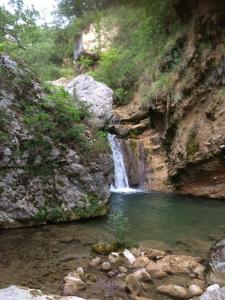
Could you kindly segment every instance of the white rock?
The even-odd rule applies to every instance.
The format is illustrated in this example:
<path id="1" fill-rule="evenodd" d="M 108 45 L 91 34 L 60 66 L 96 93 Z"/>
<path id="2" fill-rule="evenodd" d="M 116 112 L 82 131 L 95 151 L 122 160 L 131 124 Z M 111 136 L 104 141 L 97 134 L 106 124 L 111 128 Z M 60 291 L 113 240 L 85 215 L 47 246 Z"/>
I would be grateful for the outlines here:
<path id="1" fill-rule="evenodd" d="M 136 260 L 134 256 L 129 250 L 125 249 L 123 252 L 124 257 L 128 260 L 130 264 L 133 264 Z"/>
<path id="2" fill-rule="evenodd" d="M 199 300 L 225 300 L 225 287 L 220 289 L 221 288 L 215 287 L 212 290 L 208 291 L 207 291 L 202 295 L 199 297 Z"/>
<path id="3" fill-rule="evenodd" d="M 86 103 L 90 108 L 90 109 L 100 120 L 108 121 L 112 116 L 113 95 L 113 91 L 108 86 L 103 83 L 95 81 L 94 78 L 88 75 L 84 74 L 85 75 L 80 75 L 74 78 L 66 87 L 66 89 L 74 98 Z"/>
<path id="4" fill-rule="evenodd" d="M 64 296 L 48 295 L 44 295 L 40 290 L 36 290 L 27 288 L 19 287 L 13 285 L 9 287 L 4 289 L 0 289 L 0 300 L 83 300 L 85 299 L 73 296 Z"/>
<path id="5" fill-rule="evenodd" d="M 189 290 L 191 294 L 193 297 L 202 295 L 204 291 L 198 286 L 196 285 L 190 285 L 189 288 Z"/>
<path id="6" fill-rule="evenodd" d="M 207 289 L 208 292 L 213 291 L 221 289 L 220 288 L 219 284 L 216 284 L 209 286 Z"/>
<path id="7" fill-rule="evenodd" d="M 118 253 L 114 252 L 112 252 L 111 254 L 110 252 L 108 259 L 110 263 L 114 263 L 118 262 L 120 258 Z"/>
<path id="8" fill-rule="evenodd" d="M 79 276 L 81 275 L 76 272 L 71 272 L 65 277 L 64 278 L 63 291 L 64 295 L 73 295 L 77 293 L 78 291 L 83 290 L 87 287 L 86 283 L 82 281 L 81 277 Z"/>
<path id="9" fill-rule="evenodd" d="M 110 271 L 111 270 L 111 266 L 109 262 L 103 262 L 101 268 L 103 271 Z"/>
<path id="10" fill-rule="evenodd" d="M 81 267 L 79 267 L 76 272 L 78 275 L 78 277 L 79 275 L 82 280 L 84 279 L 84 269 Z"/>

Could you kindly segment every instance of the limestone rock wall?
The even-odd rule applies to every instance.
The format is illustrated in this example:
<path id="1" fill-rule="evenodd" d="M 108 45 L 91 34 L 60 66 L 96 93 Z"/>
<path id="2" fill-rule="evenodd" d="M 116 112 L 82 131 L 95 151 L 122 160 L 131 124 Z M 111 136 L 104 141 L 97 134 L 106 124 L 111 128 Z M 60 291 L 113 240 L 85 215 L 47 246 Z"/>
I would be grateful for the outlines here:
<path id="1" fill-rule="evenodd" d="M 25 67 L 20 65 L 12 67 L 5 63 L 2 56 L 0 67 L 0 151 L 0 227 L 11 227 L 44 223 L 52 221 L 56 222 L 96 216 L 105 214 L 108 207 L 109 190 L 112 178 L 113 166 L 110 152 L 98 153 L 95 157 L 86 157 L 75 143 L 63 143 L 51 138 L 46 134 L 41 137 L 46 144 L 42 143 L 38 146 L 33 134 L 24 123 L 24 112 L 29 107 L 28 103 L 32 103 L 31 109 L 35 111 L 36 103 L 41 107 L 43 92 L 35 77 Z M 85 127 L 90 140 L 91 138 L 91 128 Z M 46 145 L 50 145 L 47 150 Z"/>

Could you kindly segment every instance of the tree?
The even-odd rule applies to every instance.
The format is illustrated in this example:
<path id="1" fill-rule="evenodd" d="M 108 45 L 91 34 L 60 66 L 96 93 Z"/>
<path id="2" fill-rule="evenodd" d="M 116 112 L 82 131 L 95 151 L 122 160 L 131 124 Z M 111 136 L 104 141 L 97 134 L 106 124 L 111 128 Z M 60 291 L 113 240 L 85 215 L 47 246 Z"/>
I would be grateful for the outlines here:
<path id="1" fill-rule="evenodd" d="M 3 48 L 4 44 L 13 47 L 18 47 L 23 49 L 25 48 L 24 41 L 24 36 L 29 28 L 31 31 L 36 25 L 36 20 L 39 14 L 34 8 L 30 9 L 24 9 L 23 0 L 18 0 L 16 1 L 11 1 L 11 5 L 13 9 L 13 13 L 10 12 L 2 6 L 0 6 L 0 41 L 1 49 Z"/>

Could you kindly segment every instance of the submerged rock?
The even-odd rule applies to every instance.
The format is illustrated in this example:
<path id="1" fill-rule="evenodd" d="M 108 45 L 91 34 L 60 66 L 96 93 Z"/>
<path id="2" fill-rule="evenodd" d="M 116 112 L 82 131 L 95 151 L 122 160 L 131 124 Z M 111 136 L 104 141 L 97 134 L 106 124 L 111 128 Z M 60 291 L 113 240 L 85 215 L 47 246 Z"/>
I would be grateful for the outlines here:
<path id="1" fill-rule="evenodd" d="M 100 255 L 107 255 L 114 251 L 116 251 L 118 248 L 116 243 L 98 243 L 94 245 L 93 244 L 92 251 Z"/>
<path id="2" fill-rule="evenodd" d="M 170 284 L 172 285 L 164 285 L 157 287 L 157 289 L 156 290 L 162 294 L 169 295 L 167 296 L 173 297 L 179 299 L 184 299 L 188 298 L 188 294 L 187 290 L 183 287 L 176 285 Z"/>
<path id="3" fill-rule="evenodd" d="M 78 291 L 86 289 L 87 285 L 86 284 L 81 278 L 82 275 L 83 278 L 83 271 L 81 275 L 80 273 L 81 272 L 71 272 L 65 277 L 64 278 L 64 282 L 62 291 L 63 295 L 70 296 L 71 296 L 75 295 Z"/>
<path id="4" fill-rule="evenodd" d="M 18 287 L 13 285 L 9 287 L 4 289 L 0 289 L 0 300 L 85 300 L 85 299 L 78 297 L 72 296 L 74 297 L 69 297 L 54 295 L 45 295 L 39 290 L 20 287 Z"/>
<path id="5" fill-rule="evenodd" d="M 197 267 L 201 267 L 201 264 L 198 262 L 202 259 L 184 255 L 168 255 L 155 262 L 154 261 L 150 261 L 146 269 L 150 272 L 163 271 L 167 273 L 176 274 L 188 274 L 193 273 L 193 272 L 196 268 Z"/>

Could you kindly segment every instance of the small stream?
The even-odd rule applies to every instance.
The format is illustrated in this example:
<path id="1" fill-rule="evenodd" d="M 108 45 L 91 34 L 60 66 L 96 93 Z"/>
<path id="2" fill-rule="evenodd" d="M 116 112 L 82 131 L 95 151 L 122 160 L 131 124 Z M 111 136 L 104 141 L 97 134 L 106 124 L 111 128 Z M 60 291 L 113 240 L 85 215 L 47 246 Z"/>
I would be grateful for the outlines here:
<path id="1" fill-rule="evenodd" d="M 62 224 L 39 227 L 0 231 L 0 267 L 1 271 L 0 282 L 0 287 L 4 287 L 10 284 L 22 285 L 41 289 L 45 292 L 57 293 L 60 289 L 63 276 L 78 266 L 85 266 L 93 243 L 100 241 L 112 240 L 112 236 L 109 230 L 106 217 L 97 219 L 88 220 L 83 222 Z M 173 252 L 206 256 L 212 241 L 225 235 L 225 201 L 207 200 L 155 193 L 121 194 L 114 193 L 111 197 L 111 211 L 121 210 L 128 219 L 128 237 L 133 240 L 138 241 L 144 246 L 162 249 L 169 249 Z"/>

